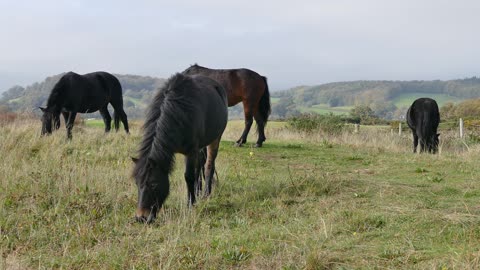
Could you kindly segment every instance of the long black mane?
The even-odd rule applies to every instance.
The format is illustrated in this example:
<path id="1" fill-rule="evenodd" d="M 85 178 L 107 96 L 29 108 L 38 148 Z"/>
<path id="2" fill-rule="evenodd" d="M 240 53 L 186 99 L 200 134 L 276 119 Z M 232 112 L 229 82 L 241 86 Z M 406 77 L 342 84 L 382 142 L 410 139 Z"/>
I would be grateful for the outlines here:
<path id="1" fill-rule="evenodd" d="M 134 169 L 133 174 L 135 178 L 146 179 L 145 175 L 147 172 L 147 163 L 150 159 L 160 166 L 164 172 L 170 173 L 174 163 L 174 151 L 181 142 L 184 135 L 179 132 L 190 125 L 191 121 L 188 116 L 188 112 L 192 111 L 194 107 L 193 101 L 184 95 L 185 90 L 192 83 L 190 78 L 181 74 L 174 74 L 159 91 L 148 108 L 145 122 L 143 126 L 144 134 L 142 142 L 139 151 L 139 159 Z"/>
<path id="2" fill-rule="evenodd" d="M 66 75 L 70 75 L 74 74 L 72 72 L 68 72 L 60 78 L 60 79 L 54 86 L 48 98 L 47 103 L 47 108 L 56 108 L 57 104 L 61 104 L 62 103 L 63 95 L 63 90 L 66 85 Z"/>

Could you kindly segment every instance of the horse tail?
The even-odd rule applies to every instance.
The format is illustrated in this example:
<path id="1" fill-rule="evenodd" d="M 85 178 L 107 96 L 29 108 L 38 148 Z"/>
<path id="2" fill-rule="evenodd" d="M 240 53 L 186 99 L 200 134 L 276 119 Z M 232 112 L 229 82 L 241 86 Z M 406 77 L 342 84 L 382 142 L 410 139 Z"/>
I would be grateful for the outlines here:
<path id="1" fill-rule="evenodd" d="M 264 92 L 259 102 L 258 112 L 259 112 L 262 122 L 263 120 L 264 125 L 266 125 L 269 116 L 271 112 L 270 96 L 268 87 L 267 78 L 263 76 L 262 77 L 262 78 L 264 82 L 265 89 L 264 87 Z"/>
<path id="2" fill-rule="evenodd" d="M 102 74 L 102 76 L 99 76 L 99 80 L 103 88 L 109 91 L 108 96 L 114 110 L 114 127 L 117 131 L 119 129 L 120 117 L 121 114 L 120 111 L 123 111 L 123 94 L 122 87 L 118 79 L 114 76 L 110 74 Z"/>

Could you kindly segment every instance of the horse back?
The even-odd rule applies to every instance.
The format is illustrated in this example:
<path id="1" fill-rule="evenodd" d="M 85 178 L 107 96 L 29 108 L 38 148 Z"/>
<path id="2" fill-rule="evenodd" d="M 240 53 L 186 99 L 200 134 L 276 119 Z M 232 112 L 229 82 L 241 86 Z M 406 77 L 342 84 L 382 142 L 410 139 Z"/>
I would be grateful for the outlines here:
<path id="1" fill-rule="evenodd" d="M 203 147 L 209 144 L 214 140 L 218 138 L 222 135 L 227 123 L 228 118 L 227 99 L 227 94 L 223 86 L 218 82 L 212 78 L 201 76 L 191 76 L 195 85 L 191 92 L 191 93 L 196 101 L 193 105 L 194 109 L 191 117 L 196 119 L 197 126 L 196 130 L 200 133 L 195 135 L 196 137 L 200 138 L 199 147 Z"/>
<path id="2" fill-rule="evenodd" d="M 236 69 L 213 69 L 203 68 L 195 72 L 195 74 L 206 76 L 213 79 L 222 85 L 226 92 L 228 97 L 228 106 L 233 106 L 245 100 L 255 100 L 260 98 L 266 90 L 267 86 L 263 77 L 256 72 L 252 70 L 244 68 Z"/>
<path id="3" fill-rule="evenodd" d="M 408 110 L 406 118 L 407 118 L 407 123 L 411 129 L 417 133 L 420 137 L 429 136 L 436 133 L 440 120 L 440 116 L 438 106 L 435 100 L 428 98 L 420 98 L 415 100 Z"/>
<path id="4" fill-rule="evenodd" d="M 98 110 L 105 106 L 114 98 L 121 98 L 122 93 L 121 86 L 117 78 L 106 72 L 96 72 L 80 75 L 73 72 L 68 72 L 62 77 L 60 81 L 62 84 L 61 90 L 62 94 L 61 106 L 67 111 L 74 111 L 82 113 L 93 112 Z"/>

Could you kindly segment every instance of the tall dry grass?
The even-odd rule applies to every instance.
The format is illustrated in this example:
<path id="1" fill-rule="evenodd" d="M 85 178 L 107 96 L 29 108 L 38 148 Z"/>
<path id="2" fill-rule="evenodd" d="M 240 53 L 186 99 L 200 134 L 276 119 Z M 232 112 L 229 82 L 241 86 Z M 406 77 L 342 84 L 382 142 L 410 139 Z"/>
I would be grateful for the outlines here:
<path id="1" fill-rule="evenodd" d="M 194 209 L 187 208 L 182 157 L 177 155 L 177 165 L 171 176 L 171 193 L 155 224 L 147 226 L 133 222 L 137 191 L 131 175 L 131 156 L 135 156 L 142 134 L 139 122 L 132 122 L 132 135 L 125 135 L 123 131 L 104 134 L 103 127 L 75 126 L 72 141 L 67 141 L 65 127 L 49 136 L 40 138 L 40 123 L 38 119 L 24 119 L 0 126 L 0 159 L 0 268 L 35 269 L 289 269 L 373 268 L 438 269 L 443 268 L 474 269 L 479 266 L 478 244 L 480 239 L 478 228 L 480 212 L 476 199 L 480 197 L 476 161 L 479 151 L 476 145 L 467 143 L 468 147 L 462 148 L 463 142 L 457 140 L 454 133 L 447 135 L 439 155 L 411 155 L 411 136 L 392 134 L 389 129 L 361 127 L 359 134 L 347 130 L 336 136 L 324 134 L 303 134 L 287 129 L 284 123 L 270 122 L 267 128 L 267 141 L 262 149 L 252 149 L 257 137 L 252 128 L 248 144 L 241 149 L 232 146 L 243 130 L 243 121 L 232 121 L 225 132 L 217 163 L 220 181 L 211 198 L 201 200 Z"/>

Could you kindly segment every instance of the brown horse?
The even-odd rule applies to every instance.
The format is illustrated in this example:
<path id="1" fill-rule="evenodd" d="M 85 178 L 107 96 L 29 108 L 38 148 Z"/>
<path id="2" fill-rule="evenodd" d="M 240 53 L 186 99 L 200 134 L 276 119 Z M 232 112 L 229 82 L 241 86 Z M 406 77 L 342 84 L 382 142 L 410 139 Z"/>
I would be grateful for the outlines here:
<path id="1" fill-rule="evenodd" d="M 192 75 L 197 74 L 209 77 L 220 83 L 226 90 L 228 98 L 228 107 L 233 106 L 241 102 L 243 103 L 245 122 L 245 127 L 241 137 L 236 141 L 236 146 L 241 146 L 247 141 L 247 137 L 253 122 L 253 117 L 257 123 L 258 139 L 254 147 L 261 147 L 263 143 L 266 139 L 264 131 L 271 110 L 269 90 L 268 89 L 267 78 L 249 69 L 211 69 L 194 64 L 185 70 L 182 74 Z"/>

